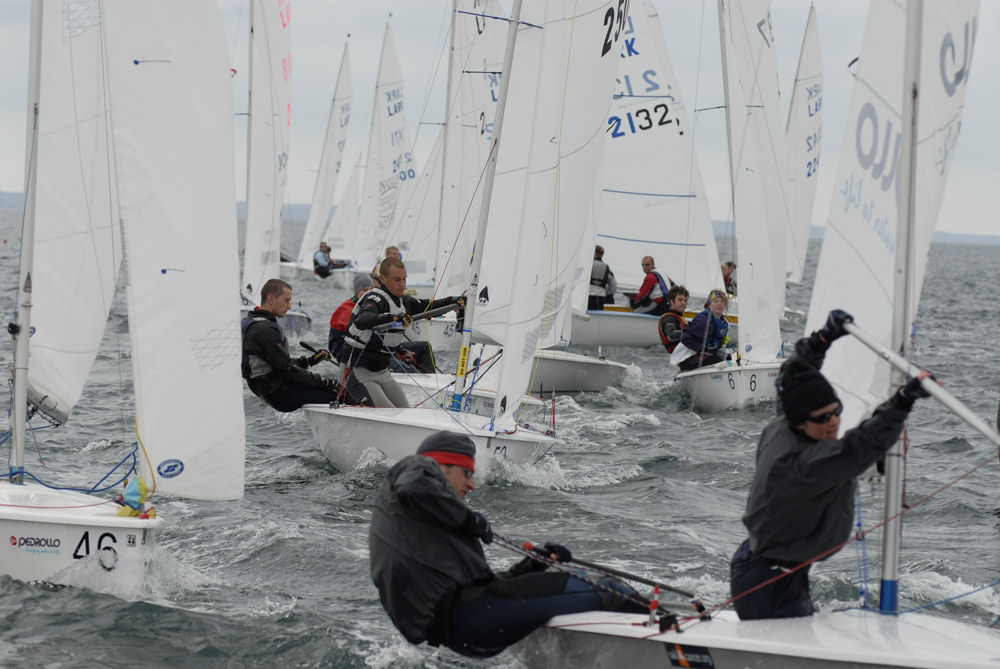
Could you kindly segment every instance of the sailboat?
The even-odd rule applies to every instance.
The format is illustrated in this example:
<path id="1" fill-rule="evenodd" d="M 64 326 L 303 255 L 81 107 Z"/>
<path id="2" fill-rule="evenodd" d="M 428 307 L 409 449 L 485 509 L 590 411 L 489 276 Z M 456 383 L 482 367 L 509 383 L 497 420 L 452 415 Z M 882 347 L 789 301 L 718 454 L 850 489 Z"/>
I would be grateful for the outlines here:
<path id="1" fill-rule="evenodd" d="M 467 288 L 472 279 L 469 262 L 458 259 L 471 256 L 475 235 L 475 214 L 481 201 L 483 169 L 489 154 L 494 133 L 497 96 L 503 52 L 502 25 L 496 18 L 504 15 L 496 0 L 456 0 L 453 4 L 446 121 L 431 152 L 429 161 L 408 197 L 400 199 L 388 239 L 400 240 L 409 276 L 407 286 L 422 297 L 459 293 Z M 530 392 L 598 392 L 620 380 L 627 366 L 600 356 L 588 356 L 555 348 L 537 351 Z M 407 331 L 411 339 L 428 341 L 435 352 L 456 351 L 461 347 L 461 333 L 454 312 L 428 320 L 416 320 Z M 414 388 L 413 396 L 427 396 L 454 382 L 454 374 L 397 375 L 400 384 Z M 478 377 L 472 392 L 491 404 L 496 372 Z M 512 250 L 507 240 L 499 239 L 484 246 L 482 253 L 507 258 Z M 471 339 L 477 343 L 494 348 L 498 340 L 475 330 Z M 495 352 L 487 352 L 485 356 L 492 358 Z"/>
<path id="2" fill-rule="evenodd" d="M 603 178 L 595 192 L 596 242 L 605 248 L 604 258 L 614 272 L 620 291 L 637 292 L 644 279 L 639 260 L 646 255 L 653 256 L 660 271 L 688 289 L 695 304 L 712 290 L 723 287 L 718 252 L 701 173 L 694 151 L 691 129 L 655 7 L 649 0 L 644 0 L 631 10 L 606 129 Z M 626 305 L 614 304 L 601 311 L 580 312 L 573 318 L 572 343 L 578 345 L 659 346 L 658 317 L 634 312 Z"/>
<path id="3" fill-rule="evenodd" d="M 243 268 L 243 277 L 240 290 L 244 316 L 259 301 L 261 288 L 268 279 L 280 277 L 281 212 L 286 185 L 291 115 L 291 32 L 289 2 L 250 1 L 250 56 L 248 101 L 246 216 Z M 291 309 L 279 321 L 285 332 L 294 337 L 304 334 L 311 325 L 311 316 L 298 309 Z"/>
<path id="4" fill-rule="evenodd" d="M 604 82 L 609 89 L 617 66 L 626 10 L 612 10 L 610 31 L 599 2 L 533 3 L 521 18 L 519 1 L 513 7 L 504 60 L 494 141 L 485 177 L 479 228 L 472 258 L 472 287 L 466 313 L 467 331 L 478 327 L 504 345 L 493 419 L 457 411 L 305 406 L 306 418 L 327 457 L 339 467 L 356 465 L 364 448 L 375 447 L 394 460 L 413 452 L 414 445 L 431 431 L 446 430 L 467 434 L 477 443 L 477 466 L 487 467 L 491 458 L 529 461 L 554 442 L 551 436 L 531 431 L 516 422 L 537 350 L 562 331 L 562 321 L 568 316 L 569 284 L 564 277 L 575 274 L 581 240 L 571 227 L 584 220 L 590 199 L 578 197 L 580 192 L 591 192 L 600 151 L 601 130 L 604 124 Z M 453 403 L 460 405 L 466 379 L 470 333 L 465 331 Z M 502 258 L 476 252 L 499 239 L 514 239 L 512 256 Z M 525 133 L 503 135 L 505 111 Z M 518 104 L 517 100 L 535 99 L 534 105 Z M 588 40 L 598 34 L 603 40 Z"/>
<path id="5" fill-rule="evenodd" d="M 814 4 L 810 5 L 789 106 L 785 131 L 787 198 L 789 213 L 789 227 L 785 252 L 787 282 L 798 284 L 802 280 L 810 232 L 820 156 L 823 91 L 823 77 L 822 60 Z"/>
<path id="6" fill-rule="evenodd" d="M 323 142 L 311 204 L 298 255 L 295 260 L 281 263 L 280 269 L 283 278 L 297 278 L 314 276 L 313 257 L 322 241 L 327 241 L 329 245 L 333 240 L 326 240 L 325 236 L 343 159 L 352 103 L 352 94 L 348 46 L 345 42 Z M 335 288 L 349 288 L 344 271 L 331 273 Z M 331 254 L 332 259 L 339 260 Z"/>
<path id="7" fill-rule="evenodd" d="M 777 396 L 774 383 L 781 365 L 777 358 L 782 349 L 778 319 L 782 312 L 785 280 L 783 255 L 771 256 L 778 247 L 784 252 L 784 236 L 774 239 L 771 222 L 785 210 L 780 186 L 783 148 L 774 129 L 778 112 L 777 67 L 772 36 L 766 26 L 770 25 L 770 0 L 727 2 L 719 1 L 719 14 L 732 190 L 732 203 L 736 234 L 736 248 L 740 265 L 740 298 L 737 308 L 741 329 L 738 352 L 732 360 L 680 373 L 674 378 L 690 396 L 695 407 L 708 412 L 742 407 Z M 775 261 L 781 263 L 778 279 L 772 267 Z M 780 231 L 783 235 L 787 226 L 781 224 Z"/>
<path id="8" fill-rule="evenodd" d="M 4 536 L 0 573 L 23 579 L 71 583 L 81 567 L 99 578 L 98 588 L 118 592 L 141 585 L 163 521 L 148 510 L 123 516 L 114 501 L 84 492 L 98 492 L 100 484 L 78 489 L 40 481 L 24 461 L 27 419 L 45 417 L 51 424 L 63 424 L 80 398 L 100 344 L 121 264 L 127 304 L 137 449 L 130 455 L 136 470 L 106 474 L 109 481 L 140 476 L 157 494 L 202 499 L 238 499 L 243 493 L 244 421 L 240 377 L 238 311 L 231 294 L 238 276 L 232 128 L 232 96 L 224 29 L 216 11 L 194 0 L 166 4 L 150 0 L 102 5 L 97 12 L 67 12 L 61 3 L 32 2 L 25 204 L 16 314 L 11 329 L 14 339 L 13 444 L 8 475 L 0 482 L 0 531 Z"/>
<path id="9" fill-rule="evenodd" d="M 978 2 L 928 3 L 912 0 L 906 3 L 871 3 L 849 114 L 848 140 L 841 154 L 837 183 L 844 187 L 833 198 L 807 329 L 820 325 L 819 311 L 835 303 L 849 309 L 877 343 L 886 342 L 886 351 L 901 350 L 914 317 L 930 241 L 949 169 L 951 151 L 937 153 L 943 142 L 953 149 L 961 119 L 978 11 Z M 681 631 L 662 631 L 643 626 L 639 616 L 596 612 L 552 618 L 545 630 L 529 637 L 516 653 L 528 666 L 565 667 L 609 662 L 632 667 L 663 667 L 665 655 L 673 666 L 729 667 L 914 667 L 948 669 L 955 667 L 995 668 L 1000 660 L 1000 631 L 941 617 L 897 610 L 895 574 L 899 516 L 883 528 L 883 574 L 880 609 L 862 608 L 822 612 L 809 617 L 740 621 L 728 610 L 681 623 Z M 837 388 L 844 405 L 842 431 L 853 425 L 888 394 L 888 367 L 884 358 L 847 336 L 830 349 L 822 371 Z M 887 482 L 886 519 L 899 511 L 899 488 Z M 861 198 L 884 215 L 884 224 L 873 228 L 862 209 Z M 994 444 L 1000 443 L 994 429 L 958 413 Z M 936 398 L 947 394 L 928 379 L 924 384 Z"/>

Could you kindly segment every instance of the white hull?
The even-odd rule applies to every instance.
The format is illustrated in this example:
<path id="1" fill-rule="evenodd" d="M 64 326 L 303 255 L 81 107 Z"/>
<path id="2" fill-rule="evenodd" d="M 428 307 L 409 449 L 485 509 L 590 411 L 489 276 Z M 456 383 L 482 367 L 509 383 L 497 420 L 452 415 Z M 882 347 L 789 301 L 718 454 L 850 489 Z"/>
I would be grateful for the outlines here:
<path id="1" fill-rule="evenodd" d="M 450 407 L 455 374 L 409 374 L 393 373 L 394 379 L 404 390 L 411 405 L 417 408 Z M 496 388 L 478 381 L 470 394 L 468 411 L 481 416 L 493 416 L 496 396 Z M 526 395 L 523 399 L 525 405 L 535 408 L 541 408 L 544 403 L 537 398 Z"/>
<path id="2" fill-rule="evenodd" d="M 599 392 L 608 386 L 616 384 L 623 376 L 627 368 L 625 364 L 596 357 L 592 357 L 563 351 L 545 350 L 537 353 L 535 357 L 536 365 L 529 392 L 536 394 L 553 392 L 559 393 L 578 392 Z"/>
<path id="3" fill-rule="evenodd" d="M 279 269 L 279 275 L 281 279 L 289 282 L 311 278 L 320 278 L 314 273 L 312 263 L 302 263 L 287 261 L 281 261 Z"/>
<path id="4" fill-rule="evenodd" d="M 733 612 L 722 612 L 710 621 L 699 621 L 684 627 L 682 634 L 672 631 L 656 635 L 656 628 L 642 626 L 643 615 L 593 612 L 553 617 L 547 624 L 512 649 L 516 657 L 528 667 L 627 667 L 631 668 L 682 666 L 722 669 L 752 668 L 789 669 L 918 667 L 928 669 L 1000 667 L 1000 632 L 927 615 L 883 616 L 873 611 L 850 610 L 819 614 L 803 618 L 739 621 Z"/>
<path id="5" fill-rule="evenodd" d="M 781 361 L 763 363 L 745 363 L 738 365 L 725 362 L 687 372 L 681 372 L 674 379 L 690 395 L 696 409 L 707 412 L 715 412 L 741 408 L 767 400 L 776 399 L 775 383 L 781 363 Z"/>
<path id="6" fill-rule="evenodd" d="M 488 472 L 492 461 L 498 459 L 517 464 L 531 464 L 543 455 L 557 441 L 552 437 L 522 428 L 511 434 L 488 430 L 489 419 L 479 415 L 434 409 L 400 408 L 386 409 L 359 407 L 343 407 L 333 408 L 323 405 L 306 405 L 302 410 L 320 448 L 331 463 L 341 471 L 349 471 L 363 464 L 384 459 L 395 461 L 413 453 L 424 438 L 439 431 L 450 431 L 469 436 L 476 445 L 476 468 L 478 472 Z"/>
<path id="7" fill-rule="evenodd" d="M 278 319 L 284 333 L 291 339 L 302 336 L 309 332 L 311 325 L 312 319 L 306 312 L 294 309 L 290 309 L 284 316 Z M 248 314 L 251 310 L 246 307 L 241 307 L 241 319 L 246 318 Z"/>
<path id="8" fill-rule="evenodd" d="M 461 332 L 457 326 L 457 320 L 453 312 L 439 317 L 414 321 L 406 330 L 406 334 L 409 339 L 416 341 L 427 341 L 435 352 L 458 351 L 461 347 Z"/>
<path id="9" fill-rule="evenodd" d="M 662 346 L 658 331 L 659 317 L 623 310 L 606 309 L 602 311 L 587 311 L 586 316 L 574 314 L 572 326 L 572 344 L 584 346 L 622 346 L 633 347 Z M 738 344 L 738 324 L 734 318 L 727 316 L 729 323 L 729 331 L 730 343 L 734 345 Z M 684 315 L 689 319 L 695 314 L 687 313 Z"/>
<path id="10" fill-rule="evenodd" d="M 280 279 L 290 282 L 308 279 L 314 279 L 326 281 L 335 289 L 353 289 L 353 277 L 358 273 L 350 268 L 339 268 L 332 270 L 329 276 L 324 279 L 315 273 L 311 261 L 301 263 L 284 261 L 280 263 Z M 293 292 L 295 287 L 293 283 Z"/>
<path id="11" fill-rule="evenodd" d="M 34 483 L 17 485 L 0 480 L 0 535 L 4 538 L 0 552 L 0 573 L 24 581 L 42 580 L 58 583 L 66 582 L 61 572 L 74 565 L 83 564 L 97 574 L 105 574 L 109 584 L 132 590 L 141 585 L 155 542 L 155 532 L 162 524 L 158 518 L 117 517 L 118 505 L 94 496 L 75 492 L 54 490 Z"/>

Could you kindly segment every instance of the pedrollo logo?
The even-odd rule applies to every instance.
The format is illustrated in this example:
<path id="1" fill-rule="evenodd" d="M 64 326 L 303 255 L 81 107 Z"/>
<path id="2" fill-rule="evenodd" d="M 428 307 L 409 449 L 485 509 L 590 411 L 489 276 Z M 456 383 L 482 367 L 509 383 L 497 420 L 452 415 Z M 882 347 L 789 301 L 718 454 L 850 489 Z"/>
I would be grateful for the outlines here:
<path id="1" fill-rule="evenodd" d="M 184 466 L 183 462 L 177 459 L 169 459 L 160 463 L 157 468 L 157 473 L 164 478 L 173 478 L 180 475 L 184 471 Z"/>

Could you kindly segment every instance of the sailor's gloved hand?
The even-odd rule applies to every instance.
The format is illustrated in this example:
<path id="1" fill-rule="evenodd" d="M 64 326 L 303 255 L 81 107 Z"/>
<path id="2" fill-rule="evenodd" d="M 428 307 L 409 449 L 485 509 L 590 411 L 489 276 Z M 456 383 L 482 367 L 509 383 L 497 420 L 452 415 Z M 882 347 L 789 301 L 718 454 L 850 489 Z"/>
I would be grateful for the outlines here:
<path id="1" fill-rule="evenodd" d="M 822 328 L 821 333 L 828 344 L 846 334 L 844 327 L 845 323 L 853 322 L 853 317 L 843 310 L 835 309 L 829 313 L 825 326 Z"/>
<path id="2" fill-rule="evenodd" d="M 923 370 L 918 376 L 910 379 L 904 386 L 900 387 L 893 398 L 893 403 L 896 408 L 906 411 L 911 410 L 916 399 L 921 398 L 925 398 L 931 396 L 921 387 L 921 380 L 925 378 L 934 378 L 927 370 Z"/>
<path id="3" fill-rule="evenodd" d="M 464 309 L 466 305 L 466 300 L 464 296 L 460 296 L 455 298 L 455 305 L 460 309 Z"/>
<path id="4" fill-rule="evenodd" d="M 408 328 L 412 324 L 413 320 L 412 316 L 404 313 L 400 319 L 400 323 L 401 322 L 404 328 Z"/>
<path id="5" fill-rule="evenodd" d="M 489 522 L 480 512 L 470 511 L 471 515 L 470 517 L 471 523 L 467 520 L 467 524 L 471 525 L 469 529 L 469 533 L 481 539 L 485 543 L 490 544 L 493 539 L 493 532 Z"/>
<path id="6" fill-rule="evenodd" d="M 327 389 L 336 390 L 339 386 L 338 382 L 334 378 L 328 377 L 323 377 L 323 388 Z"/>
<path id="7" fill-rule="evenodd" d="M 309 365 L 312 366 L 317 364 L 322 361 L 327 361 L 331 360 L 331 355 L 329 351 L 324 349 L 318 351 L 309 358 Z"/>
<path id="8" fill-rule="evenodd" d="M 569 549 L 559 544 L 546 542 L 542 547 L 535 546 L 533 550 L 556 562 L 570 562 L 572 559 L 572 555 Z"/>

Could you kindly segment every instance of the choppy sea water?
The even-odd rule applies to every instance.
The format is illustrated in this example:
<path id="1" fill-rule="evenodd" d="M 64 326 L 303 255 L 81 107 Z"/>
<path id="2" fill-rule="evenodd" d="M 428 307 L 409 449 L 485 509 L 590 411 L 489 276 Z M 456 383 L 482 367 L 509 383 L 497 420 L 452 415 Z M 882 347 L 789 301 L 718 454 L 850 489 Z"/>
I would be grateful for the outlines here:
<path id="1" fill-rule="evenodd" d="M 370 502 L 386 471 L 385 463 L 340 473 L 325 461 L 301 415 L 278 414 L 245 391 L 247 430 L 246 494 L 242 501 L 222 503 L 161 499 L 156 504 L 165 524 L 145 589 L 116 596 L 94 592 L 86 582 L 61 587 L 0 578 L 0 666 L 217 667 L 257 666 L 412 667 L 519 666 L 510 654 L 475 663 L 446 651 L 408 645 L 387 620 L 368 576 L 367 541 Z M 673 372 L 661 349 L 603 349 L 605 356 L 631 365 L 622 383 L 598 394 L 557 397 L 557 426 L 562 442 L 538 467 L 506 470 L 470 495 L 470 503 L 489 517 L 497 531 L 511 538 L 562 542 L 580 556 L 695 590 L 709 604 L 728 598 L 728 558 L 745 536 L 740 519 L 751 478 L 756 437 L 774 412 L 773 404 L 713 415 L 698 416 L 672 382 Z M 933 370 L 950 391 L 993 426 L 1000 394 L 993 294 L 1000 283 L 1000 247 L 934 245 L 918 321 L 915 362 Z M 901 608 L 920 606 L 975 590 L 1000 579 L 1000 465 L 994 461 L 927 502 L 905 517 L 900 586 Z M 123 304 L 112 315 L 103 348 L 81 402 L 64 428 L 39 434 L 38 445 L 28 445 L 27 467 L 44 479 L 68 485 L 96 481 L 131 448 L 128 342 Z M 990 455 L 987 443 L 953 416 L 924 399 L 912 413 L 908 433 L 912 443 L 907 466 L 907 497 L 912 503 L 962 474 Z M 853 545 L 813 569 L 813 597 L 822 610 L 857 603 L 858 559 Z M 1 211 L 0 216 L 0 310 L 8 320 L 14 308 L 20 213 Z M 294 300 L 315 318 L 310 341 L 323 343 L 330 313 L 347 295 L 311 278 L 295 284 Z M 933 614 L 988 626 L 1000 616 L 1000 591 L 987 589 L 931 610 Z M 864 485 L 863 512 L 868 526 L 880 518 L 881 488 Z M 812 273 L 788 291 L 789 308 L 806 311 Z M 515 558 L 497 545 L 486 547 L 489 560 L 500 569 Z M 803 316 L 782 323 L 786 343 L 802 335 Z M 877 537 L 866 545 L 870 568 L 877 586 Z M 302 223 L 284 226 L 285 248 L 294 248 Z M 11 360 L 10 340 L 0 342 L 0 363 L 6 370 Z M 820 244 L 813 239 L 809 258 L 815 264 Z"/>

